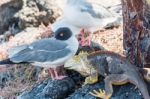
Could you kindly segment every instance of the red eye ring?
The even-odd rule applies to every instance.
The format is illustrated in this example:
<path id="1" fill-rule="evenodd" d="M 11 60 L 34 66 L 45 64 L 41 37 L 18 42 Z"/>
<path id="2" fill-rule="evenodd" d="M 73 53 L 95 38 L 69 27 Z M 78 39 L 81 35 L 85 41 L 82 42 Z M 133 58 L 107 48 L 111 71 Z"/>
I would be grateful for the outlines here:
<path id="1" fill-rule="evenodd" d="M 60 36 L 63 37 L 64 35 L 64 33 L 60 33 Z"/>

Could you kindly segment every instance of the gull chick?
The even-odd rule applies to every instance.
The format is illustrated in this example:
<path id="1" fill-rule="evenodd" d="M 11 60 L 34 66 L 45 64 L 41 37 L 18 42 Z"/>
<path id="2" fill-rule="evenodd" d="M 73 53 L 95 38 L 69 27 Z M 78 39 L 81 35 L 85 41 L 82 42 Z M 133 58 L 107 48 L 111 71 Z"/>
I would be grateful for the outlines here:
<path id="1" fill-rule="evenodd" d="M 64 19 L 66 23 L 70 24 L 75 27 L 82 29 L 85 29 L 81 31 L 81 36 L 84 37 L 84 34 L 85 30 L 88 31 L 93 32 L 110 24 L 114 24 L 112 23 L 119 21 L 117 20 L 121 20 L 121 18 L 114 13 L 113 13 L 101 5 L 88 2 L 88 0 L 67 0 L 66 4 L 63 10 L 64 12 L 64 14 L 63 19 Z M 86 40 L 85 41 L 83 37 L 81 41 L 81 45 L 83 46 L 90 45 L 91 41 L 91 39 L 90 40 L 89 38 L 88 44 L 84 44 Z M 91 37 L 93 36 L 89 37 L 91 38 Z"/>

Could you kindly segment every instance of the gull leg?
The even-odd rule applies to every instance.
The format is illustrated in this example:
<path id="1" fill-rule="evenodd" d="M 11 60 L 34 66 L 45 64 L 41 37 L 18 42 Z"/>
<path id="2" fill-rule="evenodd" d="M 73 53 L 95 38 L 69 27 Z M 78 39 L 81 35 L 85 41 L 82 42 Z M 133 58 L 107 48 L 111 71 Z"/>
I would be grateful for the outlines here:
<path id="1" fill-rule="evenodd" d="M 66 77 L 68 76 L 62 75 L 58 75 L 58 73 L 55 69 L 54 71 L 55 75 L 55 79 L 57 80 L 61 80 L 65 78 Z"/>
<path id="2" fill-rule="evenodd" d="M 59 76 L 57 69 L 50 68 L 48 71 L 48 72 L 50 75 L 53 81 L 54 80 L 60 80 L 66 77 L 64 76 Z"/>
<path id="3" fill-rule="evenodd" d="M 68 76 L 65 76 L 64 67 L 65 66 L 60 66 L 56 68 L 52 68 L 48 69 L 48 73 L 49 73 L 53 81 L 54 80 L 61 80 L 65 78 L 66 77 Z"/>
<path id="4" fill-rule="evenodd" d="M 60 67 L 56 67 L 54 70 L 55 74 L 55 79 L 60 80 L 66 78 L 64 77 L 68 77 L 65 75 L 64 66 L 58 66 Z"/>
<path id="5" fill-rule="evenodd" d="M 51 76 L 52 80 L 55 80 L 55 74 L 53 68 L 49 68 L 48 70 L 48 74 Z"/>

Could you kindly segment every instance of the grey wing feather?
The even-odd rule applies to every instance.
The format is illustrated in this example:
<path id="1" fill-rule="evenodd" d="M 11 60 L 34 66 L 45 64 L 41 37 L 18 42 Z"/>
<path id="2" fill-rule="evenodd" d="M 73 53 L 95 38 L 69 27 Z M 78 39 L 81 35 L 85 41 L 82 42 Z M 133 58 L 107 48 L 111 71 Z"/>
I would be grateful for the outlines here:
<path id="1" fill-rule="evenodd" d="M 81 12 L 85 12 L 89 13 L 92 17 L 96 18 L 100 18 L 107 17 L 105 18 L 109 17 L 113 17 L 113 13 L 111 12 L 103 6 L 101 5 L 96 4 L 92 4 L 85 2 L 87 3 L 82 4 L 80 7 Z"/>
<path id="2" fill-rule="evenodd" d="M 52 61 L 58 58 L 64 57 L 66 55 L 70 53 L 70 50 L 66 48 L 67 46 L 67 44 L 60 41 L 49 39 L 43 39 L 38 41 L 37 41 L 33 43 L 30 45 L 26 45 L 13 48 L 14 49 L 10 52 L 14 52 L 13 51 L 16 53 L 10 53 L 9 57 L 11 61 L 18 63 L 21 62 L 35 62 L 35 61 L 39 62 Z"/>
<path id="3" fill-rule="evenodd" d="M 36 50 L 44 50 L 42 49 L 50 51 L 54 51 L 65 48 L 67 45 L 66 43 L 63 43 L 60 41 L 52 39 L 43 39 L 32 43 L 30 47 L 32 47 Z"/>
<path id="4" fill-rule="evenodd" d="M 14 47 L 9 50 L 8 51 L 9 58 L 16 54 L 22 50 L 27 48 L 29 46 L 27 45 L 22 45 Z"/>
<path id="5" fill-rule="evenodd" d="M 68 55 L 69 53 L 70 55 L 70 50 L 68 49 L 63 49 L 55 52 L 47 51 L 38 51 L 40 50 L 34 51 L 29 51 L 29 49 L 27 49 L 23 51 L 12 57 L 10 60 L 17 63 L 22 62 L 52 62 L 56 60 L 64 57 Z"/>

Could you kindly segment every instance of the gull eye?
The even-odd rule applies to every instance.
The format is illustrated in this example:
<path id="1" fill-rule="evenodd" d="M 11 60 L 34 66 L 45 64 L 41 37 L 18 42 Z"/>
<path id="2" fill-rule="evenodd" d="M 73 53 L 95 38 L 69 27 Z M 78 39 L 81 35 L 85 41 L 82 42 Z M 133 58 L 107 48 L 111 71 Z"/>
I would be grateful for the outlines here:
<path id="1" fill-rule="evenodd" d="M 63 37 L 64 35 L 64 33 L 60 33 L 60 36 Z"/>
<path id="2" fill-rule="evenodd" d="M 68 40 L 72 35 L 72 31 L 68 28 L 63 27 L 65 28 L 60 28 L 55 32 L 55 36 L 54 37 L 58 40 Z"/>

